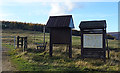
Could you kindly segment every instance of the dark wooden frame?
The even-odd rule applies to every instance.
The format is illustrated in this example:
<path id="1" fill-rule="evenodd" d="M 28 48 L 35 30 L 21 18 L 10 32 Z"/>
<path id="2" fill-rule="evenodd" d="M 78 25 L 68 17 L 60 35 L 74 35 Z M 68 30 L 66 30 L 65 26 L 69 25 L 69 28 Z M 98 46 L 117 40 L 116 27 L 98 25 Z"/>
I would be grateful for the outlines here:
<path id="1" fill-rule="evenodd" d="M 63 28 L 54 28 L 50 28 L 50 46 L 49 53 L 50 57 L 52 57 L 53 49 L 53 44 L 62 44 L 69 45 L 69 58 L 72 58 L 72 28 L 66 27 L 68 28 L 65 27 Z M 65 30 L 65 33 L 70 33 L 67 35 L 66 34 L 61 36 L 69 36 L 70 37 L 66 37 L 62 38 L 61 43 L 60 41 L 56 41 L 54 40 L 59 39 L 57 38 L 52 37 L 56 35 L 51 31 L 53 30 L 57 30 L 54 32 L 57 33 L 56 31 L 58 31 L 58 29 L 62 30 L 60 29 L 62 29 L 63 32 L 65 28 Z M 60 37 L 61 35 L 62 34 L 58 34 Z M 70 31 L 66 31 L 66 30 L 68 30 Z M 66 39 L 66 41 L 63 40 Z M 53 40 L 53 38 L 54 38 L 54 39 Z"/>
<path id="2" fill-rule="evenodd" d="M 22 46 L 20 47 L 26 49 L 27 47 L 27 37 L 23 37 L 17 36 L 17 47 L 18 49 L 20 44 Z M 21 44 L 18 43 L 22 42 L 21 43 Z M 21 39 L 21 40 L 20 41 L 20 39 Z M 24 43 L 25 44 L 23 44 L 23 43 Z M 24 48 L 23 46 L 24 45 Z"/>
<path id="3" fill-rule="evenodd" d="M 97 29 L 94 29 L 94 31 L 91 33 L 90 32 L 86 32 L 84 30 L 86 30 L 86 29 L 81 30 L 81 56 L 84 59 L 84 58 L 92 58 L 92 56 L 87 56 L 87 57 L 85 56 L 85 54 L 84 54 L 86 52 L 87 53 L 87 52 L 99 52 L 102 53 L 102 54 L 99 55 L 98 57 L 94 57 L 94 58 L 102 58 L 104 61 L 106 60 L 106 43 L 105 43 L 105 37 L 106 37 L 106 28 L 101 29 L 100 31 L 102 31 L 102 32 L 98 32 L 96 33 L 96 32 L 94 32 L 95 30 L 97 30 Z M 94 48 L 93 50 L 92 48 L 85 48 L 83 47 L 84 44 L 82 43 L 85 42 L 83 41 L 84 38 L 83 38 L 83 34 L 102 34 L 103 35 L 103 47 L 102 48 Z M 91 31 L 92 29 L 87 29 L 87 30 Z M 100 57 L 100 56 L 103 56 L 103 57 Z M 103 52 L 103 53 L 102 53 Z"/>

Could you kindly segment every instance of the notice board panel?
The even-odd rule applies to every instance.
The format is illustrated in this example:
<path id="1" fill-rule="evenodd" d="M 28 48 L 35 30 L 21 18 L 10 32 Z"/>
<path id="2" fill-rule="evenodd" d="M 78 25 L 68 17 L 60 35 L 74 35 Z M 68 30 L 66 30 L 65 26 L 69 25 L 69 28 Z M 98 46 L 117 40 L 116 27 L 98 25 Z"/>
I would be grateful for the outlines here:
<path id="1" fill-rule="evenodd" d="M 103 34 L 83 34 L 83 48 L 103 48 Z"/>

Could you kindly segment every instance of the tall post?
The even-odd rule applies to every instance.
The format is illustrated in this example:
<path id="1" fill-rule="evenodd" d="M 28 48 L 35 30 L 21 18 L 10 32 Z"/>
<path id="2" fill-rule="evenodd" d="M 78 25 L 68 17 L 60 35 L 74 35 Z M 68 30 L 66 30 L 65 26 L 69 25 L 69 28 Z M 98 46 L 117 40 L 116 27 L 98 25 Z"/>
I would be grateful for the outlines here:
<path id="1" fill-rule="evenodd" d="M 19 35 L 17 38 L 17 48 L 19 48 Z"/>
<path id="2" fill-rule="evenodd" d="M 106 30 L 103 29 L 103 43 L 104 55 L 104 62 L 106 62 L 106 52 L 105 41 Z"/>
<path id="3" fill-rule="evenodd" d="M 71 33 L 70 31 L 70 38 L 69 49 L 69 58 L 72 58 L 72 30 L 70 28 Z"/>
<path id="4" fill-rule="evenodd" d="M 53 49 L 52 51 L 53 47 L 53 46 L 51 38 L 51 29 L 50 32 L 50 45 L 49 49 L 50 47 L 49 52 L 50 57 L 52 57 L 52 53 Z"/>
<path id="5" fill-rule="evenodd" d="M 21 48 L 23 48 L 23 37 L 21 37 Z"/>
<path id="6" fill-rule="evenodd" d="M 27 37 L 25 37 L 24 40 L 24 51 L 27 47 Z"/>
<path id="7" fill-rule="evenodd" d="M 81 30 L 81 56 L 84 60 L 83 51 L 83 30 Z"/>

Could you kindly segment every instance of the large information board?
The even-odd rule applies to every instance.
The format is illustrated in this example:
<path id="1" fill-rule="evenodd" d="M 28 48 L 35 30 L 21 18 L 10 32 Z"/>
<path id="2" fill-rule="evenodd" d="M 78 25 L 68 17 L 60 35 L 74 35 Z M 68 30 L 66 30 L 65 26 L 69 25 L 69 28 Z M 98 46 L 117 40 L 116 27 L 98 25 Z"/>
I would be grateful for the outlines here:
<path id="1" fill-rule="evenodd" d="M 103 34 L 83 34 L 83 48 L 103 48 Z"/>

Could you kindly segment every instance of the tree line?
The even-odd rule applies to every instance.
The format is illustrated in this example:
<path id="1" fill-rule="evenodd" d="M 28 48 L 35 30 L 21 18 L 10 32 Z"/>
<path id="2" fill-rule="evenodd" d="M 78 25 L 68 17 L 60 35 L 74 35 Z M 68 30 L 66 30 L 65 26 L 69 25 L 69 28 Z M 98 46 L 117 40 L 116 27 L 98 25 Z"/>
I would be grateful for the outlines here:
<path id="1" fill-rule="evenodd" d="M 2 21 L 2 29 L 21 29 L 26 30 L 37 31 L 41 31 L 42 33 L 44 25 L 45 24 L 41 24 L 35 23 L 36 24 L 32 23 L 21 22 L 7 21 Z"/>
<path id="2" fill-rule="evenodd" d="M 43 32 L 43 28 L 45 25 L 45 24 L 31 23 L 22 22 L 10 21 L 2 21 L 2 29 L 20 29 L 24 30 L 37 31 Z M 76 36 L 80 36 L 80 31 L 74 30 L 72 30 L 72 34 Z M 49 29 L 45 27 L 45 31 L 48 33 L 49 33 Z"/>

